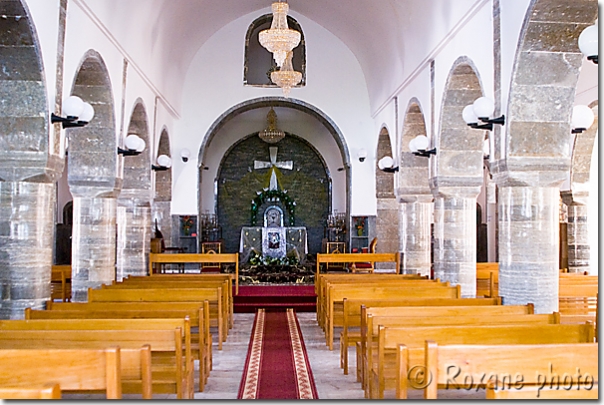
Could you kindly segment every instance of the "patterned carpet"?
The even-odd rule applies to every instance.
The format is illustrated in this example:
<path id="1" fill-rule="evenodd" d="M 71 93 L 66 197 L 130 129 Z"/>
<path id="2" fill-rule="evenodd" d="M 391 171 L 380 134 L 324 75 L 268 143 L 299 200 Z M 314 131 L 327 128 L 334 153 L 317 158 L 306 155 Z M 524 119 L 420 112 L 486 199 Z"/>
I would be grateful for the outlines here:
<path id="1" fill-rule="evenodd" d="M 294 310 L 290 308 L 286 311 L 272 312 L 266 312 L 263 308 L 257 311 L 251 336 L 244 370 L 237 399 L 317 399 L 317 392 L 300 329 Z"/>

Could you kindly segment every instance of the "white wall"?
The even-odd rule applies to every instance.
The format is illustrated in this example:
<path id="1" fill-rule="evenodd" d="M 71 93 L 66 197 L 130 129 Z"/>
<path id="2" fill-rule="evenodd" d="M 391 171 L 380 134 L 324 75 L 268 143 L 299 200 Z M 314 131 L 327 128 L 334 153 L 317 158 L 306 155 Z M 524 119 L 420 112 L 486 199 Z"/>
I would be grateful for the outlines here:
<path id="1" fill-rule="evenodd" d="M 203 139 L 209 128 L 219 116 L 233 106 L 243 101 L 265 96 L 282 96 L 281 90 L 242 86 L 242 77 L 245 33 L 249 25 L 259 14 L 253 13 L 240 18 L 225 26 L 206 42 L 192 62 L 190 70 L 185 80 L 182 119 L 175 128 L 176 133 L 173 139 L 173 146 L 176 151 L 187 147 L 192 153 L 192 158 L 187 164 L 177 161 L 173 167 L 174 180 L 172 214 L 195 214 L 197 210 L 197 166 L 196 157 Z M 291 14 L 301 25 L 305 35 L 307 51 L 307 83 L 304 88 L 292 89 L 290 96 L 314 106 L 330 117 L 344 135 L 348 149 L 351 153 L 352 170 L 354 174 L 352 186 L 352 213 L 375 213 L 375 198 L 367 198 L 367 188 L 374 194 L 375 182 L 372 168 L 359 162 L 352 153 L 359 148 L 366 147 L 367 140 L 376 137 L 369 111 L 369 102 L 363 74 L 355 57 L 343 43 L 328 31 L 303 16 Z M 329 161 L 334 158 L 324 153 L 324 158 Z M 334 189 L 341 186 L 334 183 Z"/>

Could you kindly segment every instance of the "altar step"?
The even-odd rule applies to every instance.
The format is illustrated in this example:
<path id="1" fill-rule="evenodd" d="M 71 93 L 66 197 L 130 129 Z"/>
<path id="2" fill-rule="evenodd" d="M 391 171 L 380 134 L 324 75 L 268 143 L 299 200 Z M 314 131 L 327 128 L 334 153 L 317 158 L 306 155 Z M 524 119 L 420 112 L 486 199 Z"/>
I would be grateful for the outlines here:
<path id="1" fill-rule="evenodd" d="M 254 313 L 259 308 L 264 308 L 268 311 L 273 310 L 285 310 L 285 308 L 292 308 L 299 312 L 316 312 L 316 297 L 313 285 L 253 285 L 251 286 L 239 286 L 239 295 L 233 295 L 234 312 L 239 313 Z"/>

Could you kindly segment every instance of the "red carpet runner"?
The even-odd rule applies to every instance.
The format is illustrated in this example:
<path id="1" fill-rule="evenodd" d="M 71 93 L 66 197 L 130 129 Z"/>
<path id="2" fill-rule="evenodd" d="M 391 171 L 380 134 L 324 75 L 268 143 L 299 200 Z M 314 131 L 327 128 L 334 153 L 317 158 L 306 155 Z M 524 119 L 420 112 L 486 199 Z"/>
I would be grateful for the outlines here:
<path id="1" fill-rule="evenodd" d="M 239 390 L 238 399 L 317 399 L 316 389 L 298 322 L 293 309 L 289 308 L 286 312 L 267 312 L 263 309 L 257 310 L 251 337 L 244 371 Z"/>

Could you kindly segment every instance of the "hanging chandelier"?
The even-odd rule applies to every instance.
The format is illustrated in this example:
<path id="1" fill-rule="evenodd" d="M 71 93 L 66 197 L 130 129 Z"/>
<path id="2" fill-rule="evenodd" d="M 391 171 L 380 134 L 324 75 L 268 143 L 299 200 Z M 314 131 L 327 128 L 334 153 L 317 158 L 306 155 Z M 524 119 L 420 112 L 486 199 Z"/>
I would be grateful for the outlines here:
<path id="1" fill-rule="evenodd" d="M 275 112 L 272 107 L 271 107 L 267 115 L 267 120 L 268 124 L 267 128 L 259 132 L 258 136 L 265 142 L 272 144 L 277 143 L 285 137 L 285 132 L 277 128 L 277 116 Z"/>
<path id="2" fill-rule="evenodd" d="M 261 45 L 274 55 L 273 57 L 278 67 L 282 67 L 285 61 L 288 52 L 292 51 L 300 43 L 301 37 L 300 32 L 288 28 L 287 15 L 289 8 L 288 3 L 279 1 L 272 4 L 273 17 L 270 29 L 261 31 L 258 38 Z"/>
<path id="3" fill-rule="evenodd" d="M 288 98 L 291 88 L 296 85 L 299 84 L 302 79 L 302 73 L 293 70 L 292 62 L 293 52 L 289 51 L 283 66 L 280 70 L 272 72 L 271 75 L 271 80 L 277 85 L 282 88 L 284 96 Z"/>

